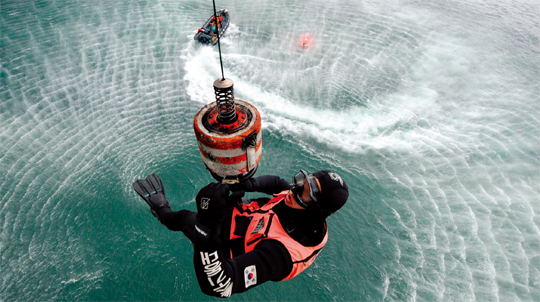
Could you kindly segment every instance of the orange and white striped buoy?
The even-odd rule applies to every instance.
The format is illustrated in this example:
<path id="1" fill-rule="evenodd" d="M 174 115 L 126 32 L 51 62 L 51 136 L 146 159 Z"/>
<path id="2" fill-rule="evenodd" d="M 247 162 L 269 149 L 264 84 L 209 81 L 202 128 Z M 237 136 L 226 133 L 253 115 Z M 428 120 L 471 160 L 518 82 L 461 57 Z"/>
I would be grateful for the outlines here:
<path id="1" fill-rule="evenodd" d="M 247 102 L 234 99 L 233 82 L 229 79 L 219 79 L 214 82 L 214 88 L 216 96 L 216 101 L 204 106 L 194 118 L 194 129 L 203 162 L 210 171 L 214 178 L 225 183 L 235 183 L 251 177 L 255 172 L 262 153 L 261 117 L 257 109 Z"/>

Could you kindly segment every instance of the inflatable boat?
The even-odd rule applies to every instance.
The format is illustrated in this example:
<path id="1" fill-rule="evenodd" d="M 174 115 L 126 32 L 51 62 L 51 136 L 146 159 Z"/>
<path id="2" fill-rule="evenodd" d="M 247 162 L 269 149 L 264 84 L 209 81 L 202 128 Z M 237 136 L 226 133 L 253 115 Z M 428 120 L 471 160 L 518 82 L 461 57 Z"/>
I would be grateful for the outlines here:
<path id="1" fill-rule="evenodd" d="M 193 38 L 203 44 L 209 44 L 213 45 L 217 44 L 218 39 L 216 33 L 216 26 L 215 17 L 213 13 L 208 20 L 204 24 L 197 32 Z M 218 29 L 219 33 L 219 37 L 221 38 L 228 27 L 230 22 L 229 14 L 227 9 L 222 9 L 217 12 L 217 17 L 219 21 Z"/>

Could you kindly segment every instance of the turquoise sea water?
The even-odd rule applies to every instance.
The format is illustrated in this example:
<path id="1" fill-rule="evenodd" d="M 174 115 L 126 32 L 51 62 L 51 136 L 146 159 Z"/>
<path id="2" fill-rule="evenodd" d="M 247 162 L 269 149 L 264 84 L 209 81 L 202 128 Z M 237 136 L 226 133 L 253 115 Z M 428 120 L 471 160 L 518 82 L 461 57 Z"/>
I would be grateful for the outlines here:
<path id="1" fill-rule="evenodd" d="M 301 168 L 311 171 L 330 169 L 339 172 L 348 183 L 352 193 L 346 206 L 328 220 L 331 238 L 313 266 L 292 281 L 264 284 L 231 300 L 379 301 L 540 301 L 540 289 L 540 4 L 537 0 L 501 1 L 474 0 L 430 1 L 236 1 L 217 1 L 217 8 L 229 8 L 232 23 L 222 43 L 225 76 L 235 81 L 235 97 L 253 103 L 262 114 L 264 151 L 257 175 L 273 174 L 288 178 Z M 193 270 L 191 244 L 179 233 L 171 232 L 159 224 L 130 186 L 134 180 L 155 172 L 161 176 L 174 209 L 195 209 L 193 199 L 199 188 L 213 180 L 203 167 L 192 129 L 194 114 L 213 99 L 212 82 L 221 76 L 217 48 L 196 46 L 192 37 L 212 11 L 211 1 L 116 1 L 96 0 L 0 1 L 0 301 L 99 301 L 214 300 L 200 292 Z M 307 50 L 299 46 L 301 35 L 309 32 L 314 42 Z"/>

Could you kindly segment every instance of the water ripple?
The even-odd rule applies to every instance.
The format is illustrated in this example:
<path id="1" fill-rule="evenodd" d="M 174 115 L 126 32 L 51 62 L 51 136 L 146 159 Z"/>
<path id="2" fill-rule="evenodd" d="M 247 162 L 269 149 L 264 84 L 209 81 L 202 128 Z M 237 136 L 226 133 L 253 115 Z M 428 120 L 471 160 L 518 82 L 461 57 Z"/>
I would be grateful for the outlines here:
<path id="1" fill-rule="evenodd" d="M 292 282 L 271 284 L 259 290 L 279 295 L 292 292 L 327 300 L 442 301 L 533 301 L 540 297 L 539 163 L 538 70 L 532 29 L 538 23 L 527 0 L 521 8 L 481 2 L 380 3 L 380 1 L 312 1 L 309 6 L 284 1 L 228 3 L 235 19 L 222 44 L 226 76 L 234 80 L 237 97 L 253 103 L 262 113 L 266 149 L 260 171 L 286 175 L 297 168 L 336 170 L 349 182 L 352 196 L 344 209 L 329 219 L 331 240 L 312 268 Z M 177 238 L 161 230 L 129 187 L 133 180 L 154 171 L 165 172 L 172 203 L 189 206 L 199 185 L 207 181 L 191 131 L 192 118 L 200 107 L 212 100 L 211 84 L 220 74 L 216 49 L 195 45 L 191 36 L 209 11 L 203 3 L 127 2 L 57 2 L 2 3 L 1 41 L 6 48 L 0 69 L 0 291 L 5 299 L 120 300 L 205 299 L 197 293 L 188 258 L 182 266 L 169 259 L 170 275 L 160 260 L 189 252 L 177 246 Z M 155 290 L 143 280 L 156 275 L 182 279 Z M 307 31 L 315 38 L 312 48 L 299 48 L 298 38 Z M 247 299 L 256 299 L 261 292 L 247 294 Z M 165 293 L 160 299 L 147 292 Z M 298 287 L 299 282 L 309 282 L 310 286 Z"/>

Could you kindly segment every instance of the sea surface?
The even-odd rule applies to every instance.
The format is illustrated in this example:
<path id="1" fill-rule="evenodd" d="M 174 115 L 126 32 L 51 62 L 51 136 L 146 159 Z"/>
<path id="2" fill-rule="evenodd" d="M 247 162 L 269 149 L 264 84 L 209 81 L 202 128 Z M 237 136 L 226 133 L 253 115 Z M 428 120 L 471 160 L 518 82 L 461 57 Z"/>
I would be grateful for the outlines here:
<path id="1" fill-rule="evenodd" d="M 350 197 L 343 209 L 328 219 L 330 240 L 313 265 L 301 275 L 287 282 L 271 282 L 230 298 L 234 301 L 540 301 L 540 25 L 538 0 L 499 1 L 479 0 L 355 0 L 271 1 L 217 0 L 217 9 L 228 8 L 232 22 L 221 42 L 225 77 L 234 81 L 235 97 L 255 105 L 263 116 L 263 152 L 257 175 L 272 174 L 288 179 L 301 168 L 311 172 L 326 169 L 338 172 L 350 186 Z M 213 180 L 201 161 L 192 126 L 194 115 L 214 98 L 212 82 L 221 77 L 218 48 L 196 44 L 192 37 L 213 11 L 211 1 L 131 0 L 0 0 L 0 301 L 214 301 L 200 292 L 193 269 L 191 244 L 182 234 L 169 231 L 157 221 L 131 187 L 133 181 L 155 172 L 162 177 L 172 208 L 195 210 L 194 197 L 200 188 Z M 301 39 L 309 32 L 312 44 L 302 48 Z"/>

